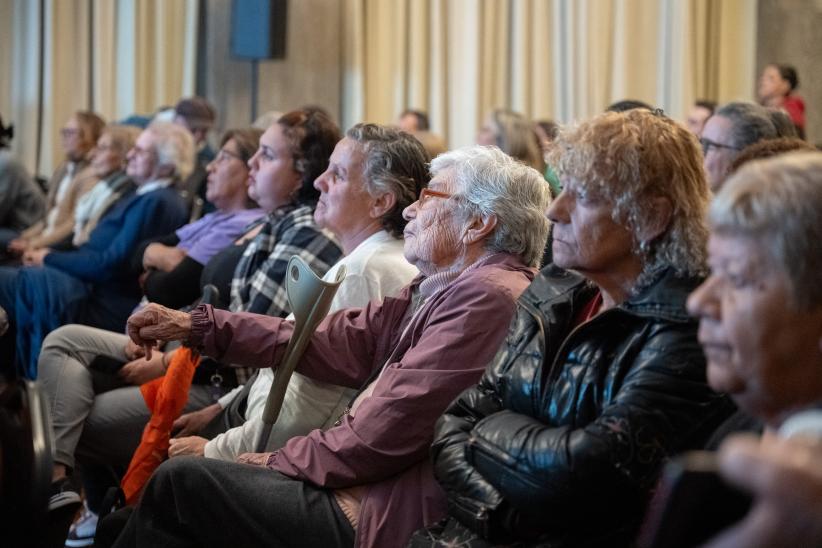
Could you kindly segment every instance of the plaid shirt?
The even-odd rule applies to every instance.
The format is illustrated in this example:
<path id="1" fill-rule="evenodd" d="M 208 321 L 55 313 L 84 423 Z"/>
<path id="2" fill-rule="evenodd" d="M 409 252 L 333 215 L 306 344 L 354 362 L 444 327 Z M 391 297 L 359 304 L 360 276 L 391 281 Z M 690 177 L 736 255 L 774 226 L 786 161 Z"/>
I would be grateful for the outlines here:
<path id="1" fill-rule="evenodd" d="M 279 209 L 267 217 L 263 226 L 244 252 L 236 267 L 232 281 L 230 310 L 234 312 L 248 312 L 283 317 L 290 313 L 285 286 L 285 277 L 288 262 L 293 255 L 301 256 L 318 276 L 324 275 L 342 256 L 342 249 L 314 224 L 312 208 L 305 206 L 287 206 Z"/>
<path id="2" fill-rule="evenodd" d="M 229 309 L 234 312 L 249 312 L 273 316 L 284 317 L 291 312 L 286 293 L 285 280 L 288 262 L 293 255 L 300 255 L 318 276 L 323 276 L 342 256 L 342 251 L 338 244 L 315 225 L 312 207 L 290 205 L 279 209 L 268 215 L 261 230 L 247 247 L 237 265 L 231 285 L 231 301 Z M 240 384 L 246 380 L 249 372 L 240 368 L 236 371 Z"/>

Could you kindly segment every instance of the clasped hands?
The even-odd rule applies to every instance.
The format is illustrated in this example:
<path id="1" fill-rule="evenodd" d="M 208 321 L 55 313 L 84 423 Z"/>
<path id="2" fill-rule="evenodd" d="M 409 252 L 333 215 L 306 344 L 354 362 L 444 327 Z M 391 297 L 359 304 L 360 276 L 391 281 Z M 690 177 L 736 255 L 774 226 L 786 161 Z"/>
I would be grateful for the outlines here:
<path id="1" fill-rule="evenodd" d="M 135 344 L 144 348 L 146 359 L 150 360 L 152 356 L 152 349 L 157 346 L 158 342 L 164 342 L 176 340 L 186 340 L 190 337 L 192 323 L 190 314 L 164 307 L 155 303 L 151 303 L 130 317 L 127 322 L 127 331 L 130 338 Z"/>

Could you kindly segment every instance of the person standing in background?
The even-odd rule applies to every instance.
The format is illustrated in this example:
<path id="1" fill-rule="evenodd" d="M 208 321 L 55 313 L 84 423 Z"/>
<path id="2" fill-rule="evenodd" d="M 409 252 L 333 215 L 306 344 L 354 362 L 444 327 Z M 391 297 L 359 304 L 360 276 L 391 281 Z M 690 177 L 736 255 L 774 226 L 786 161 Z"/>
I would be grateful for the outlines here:
<path id="1" fill-rule="evenodd" d="M 758 88 L 759 101 L 763 106 L 782 109 L 787 112 L 794 124 L 800 137 L 805 139 L 805 103 L 801 96 L 794 92 L 799 84 L 798 74 L 795 68 L 789 65 L 781 64 L 769 64 L 764 69 L 759 81 Z"/>

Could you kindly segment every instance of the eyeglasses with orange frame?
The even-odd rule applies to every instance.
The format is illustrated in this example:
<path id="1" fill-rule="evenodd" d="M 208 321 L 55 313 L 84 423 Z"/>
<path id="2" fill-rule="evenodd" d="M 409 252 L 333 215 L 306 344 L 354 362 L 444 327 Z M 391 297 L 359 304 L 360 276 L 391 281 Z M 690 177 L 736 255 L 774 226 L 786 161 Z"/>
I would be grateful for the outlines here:
<path id="1" fill-rule="evenodd" d="M 428 197 L 436 197 L 445 199 L 449 198 L 453 196 L 453 194 L 435 190 L 425 187 L 427 188 L 423 188 L 420 194 L 418 202 L 420 207 L 423 205 Z"/>

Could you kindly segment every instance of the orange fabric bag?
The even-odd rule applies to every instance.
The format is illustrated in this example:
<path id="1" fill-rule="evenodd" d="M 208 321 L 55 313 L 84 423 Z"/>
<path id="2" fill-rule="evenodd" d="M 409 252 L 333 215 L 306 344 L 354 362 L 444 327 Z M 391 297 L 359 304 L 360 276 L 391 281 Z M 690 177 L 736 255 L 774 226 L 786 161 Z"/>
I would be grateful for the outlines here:
<path id="1" fill-rule="evenodd" d="M 155 469 L 167 458 L 170 434 L 173 422 L 180 416 L 185 405 L 195 369 L 200 363 L 199 353 L 189 348 L 181 347 L 173 355 L 165 375 L 140 386 L 140 390 L 152 415 L 144 430 L 140 443 L 134 454 L 121 484 L 128 505 L 136 504 L 144 486 Z"/>

